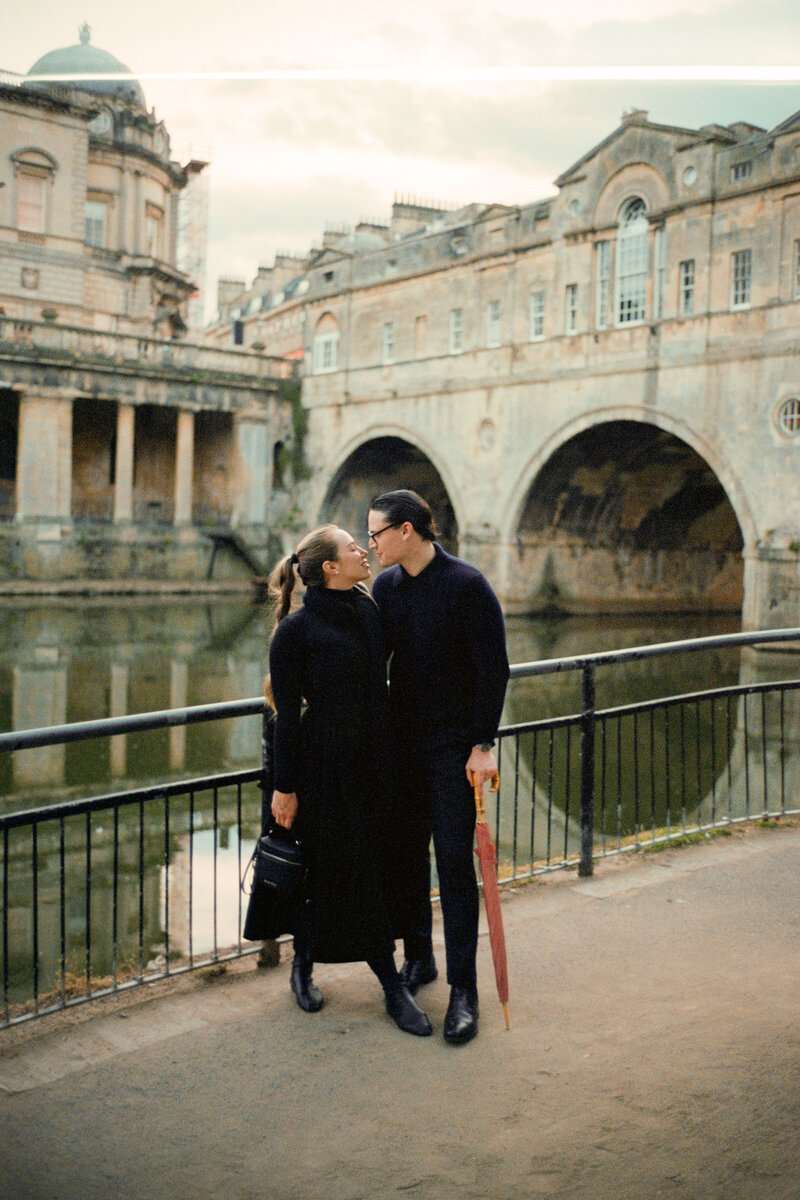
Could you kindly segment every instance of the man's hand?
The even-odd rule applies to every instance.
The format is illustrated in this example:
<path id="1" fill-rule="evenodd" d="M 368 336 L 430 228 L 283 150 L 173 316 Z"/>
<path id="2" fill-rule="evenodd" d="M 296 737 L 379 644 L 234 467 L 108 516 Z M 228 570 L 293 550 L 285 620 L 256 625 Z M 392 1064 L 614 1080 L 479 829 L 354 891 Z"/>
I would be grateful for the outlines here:
<path id="1" fill-rule="evenodd" d="M 290 829 L 298 811 L 298 801 L 295 793 L 285 793 L 275 790 L 272 796 L 271 809 L 277 823 L 283 828 Z"/>
<path id="2" fill-rule="evenodd" d="M 485 783 L 492 780 L 498 772 L 497 762 L 493 751 L 483 751 L 477 746 L 473 746 L 465 768 L 468 781 L 471 787 L 476 783 L 482 788 Z"/>

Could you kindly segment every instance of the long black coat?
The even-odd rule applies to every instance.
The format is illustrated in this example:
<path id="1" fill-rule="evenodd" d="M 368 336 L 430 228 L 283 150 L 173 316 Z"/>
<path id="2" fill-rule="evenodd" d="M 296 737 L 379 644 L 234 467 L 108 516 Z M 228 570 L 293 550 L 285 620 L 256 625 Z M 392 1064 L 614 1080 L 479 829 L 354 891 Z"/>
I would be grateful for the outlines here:
<path id="1" fill-rule="evenodd" d="M 295 830 L 304 842 L 310 866 L 306 900 L 291 916 L 278 904 L 260 937 L 293 931 L 315 961 L 355 961 L 382 956 L 393 950 L 392 915 L 395 905 L 392 865 L 396 807 L 392 791 L 394 767 L 386 677 L 386 656 L 377 608 L 367 592 L 358 588 L 345 592 L 311 587 L 305 594 L 303 608 L 285 618 L 276 629 L 270 649 L 270 668 L 277 713 L 272 751 L 273 785 L 282 792 L 297 792 L 299 807 Z"/>

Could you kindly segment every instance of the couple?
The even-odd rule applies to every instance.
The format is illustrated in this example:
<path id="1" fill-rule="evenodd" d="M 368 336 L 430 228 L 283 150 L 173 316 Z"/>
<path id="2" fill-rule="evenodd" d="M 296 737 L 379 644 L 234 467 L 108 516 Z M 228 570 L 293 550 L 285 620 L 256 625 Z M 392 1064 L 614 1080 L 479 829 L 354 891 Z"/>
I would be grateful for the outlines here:
<path id="1" fill-rule="evenodd" d="M 432 943 L 430 840 L 433 836 L 440 887 L 450 999 L 444 1026 L 444 1039 L 458 1045 L 476 1036 L 478 1024 L 476 961 L 479 905 L 472 848 L 475 820 L 472 777 L 484 783 L 497 771 L 493 748 L 509 673 L 503 617 L 497 599 L 480 571 L 441 550 L 430 506 L 414 492 L 400 489 L 374 499 L 368 517 L 368 541 L 383 568 L 370 595 L 363 582 L 371 575 L 366 553 L 346 531 L 332 525 L 313 531 L 276 568 L 271 581 L 277 600 L 277 623 L 270 650 L 271 685 L 275 704 L 272 813 L 279 826 L 295 829 L 304 841 L 310 865 L 308 895 L 290 918 L 295 950 L 290 984 L 301 1009 L 318 1012 L 324 1001 L 311 976 L 314 962 L 366 961 L 383 985 L 387 1011 L 402 1030 L 424 1037 L 432 1027 L 414 998 L 418 988 L 438 978 Z M 296 572 L 306 587 L 303 609 L 289 613 Z M 405 960 L 399 973 L 394 962 L 394 936 L 404 939 Z M 391 656 L 390 695 L 386 688 L 386 657 Z"/>

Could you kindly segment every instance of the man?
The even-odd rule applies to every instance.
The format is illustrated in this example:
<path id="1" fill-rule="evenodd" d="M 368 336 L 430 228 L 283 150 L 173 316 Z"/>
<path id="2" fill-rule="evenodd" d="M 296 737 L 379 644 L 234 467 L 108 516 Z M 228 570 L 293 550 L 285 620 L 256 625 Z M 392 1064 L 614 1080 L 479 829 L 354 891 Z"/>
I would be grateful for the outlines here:
<path id="1" fill-rule="evenodd" d="M 443 918 L 450 1001 L 445 1020 L 444 1038 L 455 1045 L 470 1041 L 479 1029 L 476 972 L 479 902 L 473 854 L 475 815 L 473 777 L 483 785 L 498 768 L 493 750 L 509 675 L 504 622 L 500 604 L 484 576 L 474 567 L 446 553 L 436 542 L 437 531 L 429 505 L 413 491 L 398 489 L 373 500 L 368 518 L 369 545 L 384 569 L 375 580 L 372 593 L 381 612 L 391 662 L 390 679 L 393 719 L 400 757 L 404 835 L 398 851 L 405 880 L 403 979 L 411 993 L 438 976 L 432 945 L 430 841 L 433 836 Z"/>

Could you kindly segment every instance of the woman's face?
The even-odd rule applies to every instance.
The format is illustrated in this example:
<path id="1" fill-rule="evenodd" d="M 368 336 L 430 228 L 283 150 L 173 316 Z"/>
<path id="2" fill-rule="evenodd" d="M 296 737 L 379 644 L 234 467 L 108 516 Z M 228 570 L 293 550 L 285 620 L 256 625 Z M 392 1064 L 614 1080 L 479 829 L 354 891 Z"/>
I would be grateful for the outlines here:
<path id="1" fill-rule="evenodd" d="M 344 589 L 349 588 L 367 579 L 371 573 L 366 550 L 358 545 L 347 531 L 339 529 L 334 536 L 338 547 L 338 557 L 335 563 L 336 571 L 327 575 L 327 586 Z"/>

